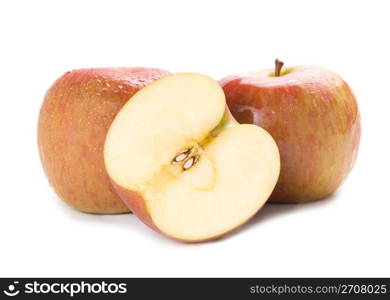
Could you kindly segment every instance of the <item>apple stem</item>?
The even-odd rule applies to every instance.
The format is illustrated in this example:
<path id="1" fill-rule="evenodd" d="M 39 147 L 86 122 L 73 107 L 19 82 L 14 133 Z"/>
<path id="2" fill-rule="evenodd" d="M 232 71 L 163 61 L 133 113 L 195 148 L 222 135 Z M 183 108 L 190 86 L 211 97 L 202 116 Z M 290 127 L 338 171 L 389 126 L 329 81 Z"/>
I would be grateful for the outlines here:
<path id="1" fill-rule="evenodd" d="M 282 68 L 284 64 L 283 62 L 277 59 L 275 61 L 275 76 L 278 77 L 280 76 L 280 73 Z"/>

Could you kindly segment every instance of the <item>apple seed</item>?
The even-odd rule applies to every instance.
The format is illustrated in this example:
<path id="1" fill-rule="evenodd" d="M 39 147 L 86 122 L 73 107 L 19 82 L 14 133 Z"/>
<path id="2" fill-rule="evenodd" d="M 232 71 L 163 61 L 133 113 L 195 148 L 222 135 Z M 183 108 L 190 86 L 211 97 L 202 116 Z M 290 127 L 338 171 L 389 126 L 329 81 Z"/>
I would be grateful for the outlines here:
<path id="1" fill-rule="evenodd" d="M 200 150 L 198 145 L 194 145 L 192 148 L 183 150 L 176 155 L 173 159 L 171 164 L 178 164 L 182 165 L 182 168 L 184 171 L 189 169 L 190 168 L 195 164 L 196 164 L 199 159 L 200 154 Z"/>
<path id="2" fill-rule="evenodd" d="M 176 162 L 180 162 L 186 159 L 188 156 L 190 152 L 190 149 L 186 150 L 185 150 L 180 153 L 175 157 L 173 161 Z"/>
<path id="3" fill-rule="evenodd" d="M 188 161 L 187 159 L 183 165 L 183 170 L 186 170 L 190 168 L 194 165 L 195 159 L 195 157 L 192 157 L 188 159 Z"/>

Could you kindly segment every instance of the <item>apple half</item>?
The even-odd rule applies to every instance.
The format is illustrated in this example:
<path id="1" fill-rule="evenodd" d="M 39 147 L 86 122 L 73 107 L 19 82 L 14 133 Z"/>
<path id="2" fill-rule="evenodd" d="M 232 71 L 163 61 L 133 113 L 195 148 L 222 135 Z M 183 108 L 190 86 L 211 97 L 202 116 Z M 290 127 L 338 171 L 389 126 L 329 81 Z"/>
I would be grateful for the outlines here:
<path id="1" fill-rule="evenodd" d="M 105 166 L 115 189 L 124 202 L 141 220 L 152 228 L 174 239 L 191 242 L 198 242 L 217 238 L 235 229 L 251 218 L 264 205 L 271 193 L 279 177 L 280 161 L 277 145 L 269 134 L 258 126 L 246 124 L 241 126 L 231 116 L 227 108 L 223 91 L 217 82 L 203 75 L 192 73 L 183 73 L 169 76 L 158 80 L 136 93 L 129 102 L 125 104 L 112 123 L 106 138 L 104 152 Z"/>

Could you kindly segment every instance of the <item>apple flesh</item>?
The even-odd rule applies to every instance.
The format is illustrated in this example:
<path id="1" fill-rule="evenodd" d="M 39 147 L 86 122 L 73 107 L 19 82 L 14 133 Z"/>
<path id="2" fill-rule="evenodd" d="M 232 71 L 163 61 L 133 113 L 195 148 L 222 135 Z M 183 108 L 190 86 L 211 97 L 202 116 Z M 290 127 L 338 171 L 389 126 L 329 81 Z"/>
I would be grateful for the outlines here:
<path id="1" fill-rule="evenodd" d="M 99 68 L 95 69 L 84 69 L 67 72 L 54 83 L 47 92 L 40 111 L 38 126 L 38 142 L 40 158 L 45 172 L 50 183 L 60 198 L 73 207 L 83 212 L 96 213 L 121 213 L 128 212 L 128 209 L 114 192 L 104 167 L 103 152 L 104 141 L 108 129 L 115 116 L 122 106 L 140 89 L 156 79 L 170 74 L 163 70 L 147 68 Z"/>
<path id="2" fill-rule="evenodd" d="M 198 242 L 217 238 L 235 229 L 245 222 L 259 210 L 269 197 L 277 181 L 279 170 L 279 155 L 276 143 L 266 131 L 254 125 L 239 125 L 230 115 L 226 107 L 225 97 L 218 83 L 203 75 L 191 73 L 173 75 L 157 80 L 137 93 L 120 111 L 111 125 L 105 142 L 104 155 L 106 168 L 117 192 L 130 209 L 145 223 L 157 231 L 175 239 L 190 242 Z"/>
<path id="3" fill-rule="evenodd" d="M 227 77 L 220 82 L 226 96 L 228 106 L 236 120 L 242 123 L 255 124 L 267 130 L 277 142 L 281 157 L 281 173 L 275 189 L 270 198 L 270 202 L 305 202 L 319 199 L 329 195 L 337 189 L 351 170 L 355 161 L 359 146 L 361 128 L 358 107 L 354 96 L 349 86 L 337 74 L 319 67 L 302 66 L 282 70 L 280 76 L 276 76 L 274 71 L 268 70 Z"/>

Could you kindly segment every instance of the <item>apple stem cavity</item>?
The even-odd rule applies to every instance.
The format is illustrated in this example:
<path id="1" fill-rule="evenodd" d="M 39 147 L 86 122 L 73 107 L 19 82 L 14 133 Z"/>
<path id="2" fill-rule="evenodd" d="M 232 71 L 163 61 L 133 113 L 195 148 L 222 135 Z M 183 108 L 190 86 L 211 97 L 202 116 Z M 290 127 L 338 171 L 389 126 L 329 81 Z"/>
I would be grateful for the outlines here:
<path id="1" fill-rule="evenodd" d="M 275 62 L 275 77 L 279 77 L 281 72 L 282 66 L 283 68 L 284 63 L 278 59 L 276 59 Z"/>

